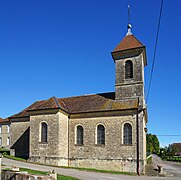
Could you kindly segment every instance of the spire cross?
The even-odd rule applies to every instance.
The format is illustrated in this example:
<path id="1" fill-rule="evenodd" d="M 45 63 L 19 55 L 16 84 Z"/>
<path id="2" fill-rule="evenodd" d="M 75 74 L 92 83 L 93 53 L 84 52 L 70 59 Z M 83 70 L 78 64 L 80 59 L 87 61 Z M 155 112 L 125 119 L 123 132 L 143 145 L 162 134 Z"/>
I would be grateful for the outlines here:
<path id="1" fill-rule="evenodd" d="M 130 24 L 130 6 L 128 4 L 128 24 Z"/>
<path id="2" fill-rule="evenodd" d="M 131 29 L 132 27 L 130 23 L 130 6 L 128 4 L 128 26 L 127 24 L 128 31 L 126 35 L 126 36 L 131 35 L 132 35 Z"/>

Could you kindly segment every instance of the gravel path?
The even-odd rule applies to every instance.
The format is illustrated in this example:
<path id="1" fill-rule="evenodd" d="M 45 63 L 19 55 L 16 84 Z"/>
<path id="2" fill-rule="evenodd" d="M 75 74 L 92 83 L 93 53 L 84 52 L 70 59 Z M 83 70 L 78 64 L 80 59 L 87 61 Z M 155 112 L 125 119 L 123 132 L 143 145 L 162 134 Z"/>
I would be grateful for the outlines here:
<path id="1" fill-rule="evenodd" d="M 153 164 L 155 167 L 155 169 L 158 164 L 163 166 L 163 168 L 164 172 L 165 172 L 169 175 L 174 175 L 172 176 L 180 177 L 180 180 L 181 180 L 181 163 L 178 163 L 169 161 L 165 161 L 161 160 L 161 158 L 156 155 L 152 155 L 152 158 Z"/>

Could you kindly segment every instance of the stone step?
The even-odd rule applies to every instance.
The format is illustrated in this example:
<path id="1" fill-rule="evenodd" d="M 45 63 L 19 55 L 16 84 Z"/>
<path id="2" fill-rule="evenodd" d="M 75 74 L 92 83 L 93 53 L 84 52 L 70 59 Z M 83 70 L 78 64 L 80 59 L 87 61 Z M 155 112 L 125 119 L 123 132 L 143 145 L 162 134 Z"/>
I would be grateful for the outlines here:
<path id="1" fill-rule="evenodd" d="M 147 168 L 145 170 L 145 174 L 148 176 L 159 176 L 159 174 L 157 170 L 155 169 L 154 168 L 151 164 L 147 164 L 145 168 Z"/>

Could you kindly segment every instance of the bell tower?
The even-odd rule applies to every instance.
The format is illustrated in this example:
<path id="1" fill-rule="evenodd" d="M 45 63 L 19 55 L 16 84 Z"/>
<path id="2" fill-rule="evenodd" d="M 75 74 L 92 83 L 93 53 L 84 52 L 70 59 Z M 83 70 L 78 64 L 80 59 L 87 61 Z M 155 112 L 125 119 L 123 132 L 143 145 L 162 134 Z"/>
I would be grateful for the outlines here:
<path id="1" fill-rule="evenodd" d="M 115 99 L 118 100 L 123 100 L 128 99 L 139 98 L 141 104 L 145 104 L 144 101 L 144 68 L 147 64 L 146 53 L 146 49 L 144 45 L 134 36 L 132 35 L 131 28 L 131 24 L 128 24 L 128 31 L 125 37 L 124 38 L 113 51 L 111 54 L 115 63 L 116 72 L 115 91 Z"/>

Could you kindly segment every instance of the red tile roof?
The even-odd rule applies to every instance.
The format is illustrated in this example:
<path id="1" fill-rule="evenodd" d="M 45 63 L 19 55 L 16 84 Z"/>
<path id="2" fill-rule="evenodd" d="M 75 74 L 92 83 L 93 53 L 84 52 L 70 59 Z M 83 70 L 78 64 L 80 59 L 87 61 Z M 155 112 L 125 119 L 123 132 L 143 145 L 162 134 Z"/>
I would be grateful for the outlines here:
<path id="1" fill-rule="evenodd" d="M 9 122 L 9 119 L 8 118 L 4 119 L 0 118 L 0 124 L 7 123 Z"/>
<path id="2" fill-rule="evenodd" d="M 117 110 L 134 109 L 138 107 L 138 101 L 136 100 L 126 100 L 122 101 L 118 100 L 114 100 L 115 98 L 115 93 L 105 93 L 101 94 L 89 95 L 64 98 L 57 98 L 53 97 L 47 100 L 38 101 L 34 103 L 30 106 L 19 113 L 12 116 L 10 118 L 20 117 L 24 117 L 29 116 L 31 110 L 32 111 L 36 110 L 55 109 L 61 109 L 69 114 L 79 113 L 88 112 L 108 111 L 113 110 Z"/>
<path id="3" fill-rule="evenodd" d="M 68 108 L 67 110 L 65 103 L 60 100 L 59 100 L 55 97 L 53 97 L 47 100 L 39 101 L 38 101 L 31 105 L 28 109 L 30 111 L 35 110 L 48 109 L 46 108 L 50 109 L 53 109 L 60 108 L 65 111 L 68 111 Z"/>
<path id="4" fill-rule="evenodd" d="M 125 36 L 124 38 L 113 51 L 113 52 L 126 50 L 136 48 L 142 47 L 145 46 L 132 35 L 127 35 L 129 36 Z"/>

